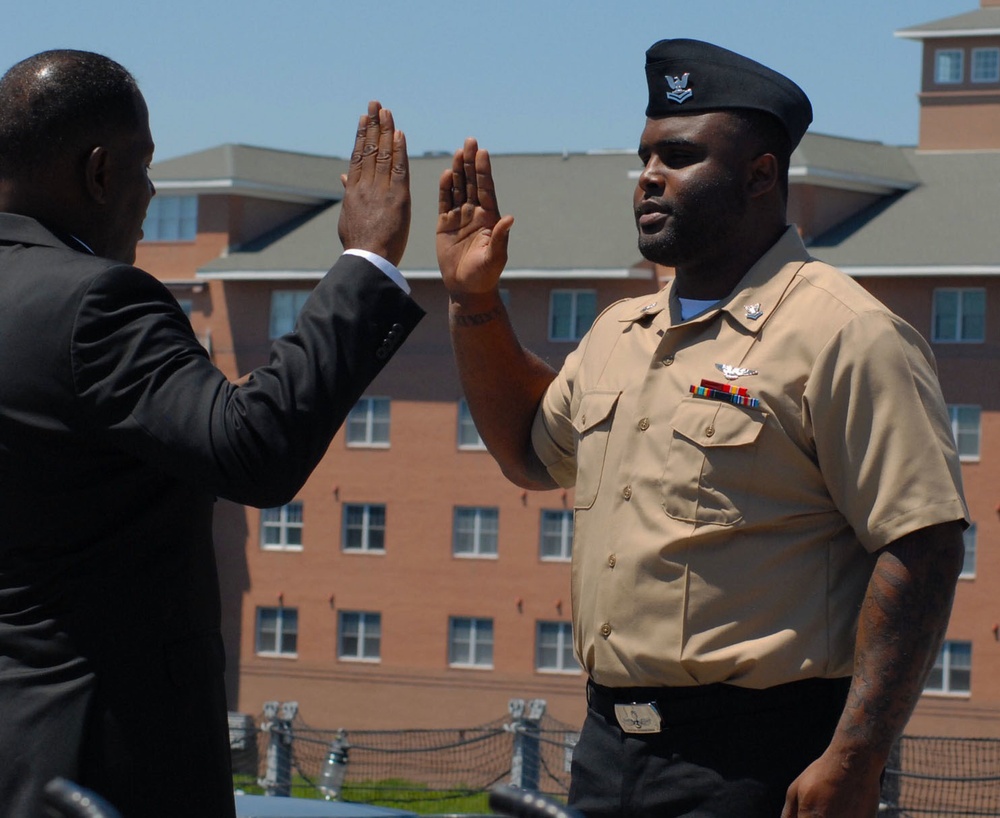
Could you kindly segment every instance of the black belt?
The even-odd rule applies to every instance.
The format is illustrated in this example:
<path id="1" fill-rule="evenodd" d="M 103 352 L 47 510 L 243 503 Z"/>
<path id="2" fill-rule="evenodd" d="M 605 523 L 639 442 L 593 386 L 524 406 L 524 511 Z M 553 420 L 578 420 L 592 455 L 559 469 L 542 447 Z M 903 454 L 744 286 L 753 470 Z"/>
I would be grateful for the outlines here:
<path id="1" fill-rule="evenodd" d="M 683 687 L 641 687 L 611 688 L 587 681 L 587 700 L 592 709 L 609 720 L 621 723 L 620 710 L 617 715 L 615 705 L 649 704 L 653 706 L 664 727 L 700 721 L 708 717 L 726 718 L 738 715 L 792 707 L 800 704 L 845 703 L 850 684 L 850 677 L 832 679 L 811 678 L 762 689 L 753 689 L 722 683 Z"/>

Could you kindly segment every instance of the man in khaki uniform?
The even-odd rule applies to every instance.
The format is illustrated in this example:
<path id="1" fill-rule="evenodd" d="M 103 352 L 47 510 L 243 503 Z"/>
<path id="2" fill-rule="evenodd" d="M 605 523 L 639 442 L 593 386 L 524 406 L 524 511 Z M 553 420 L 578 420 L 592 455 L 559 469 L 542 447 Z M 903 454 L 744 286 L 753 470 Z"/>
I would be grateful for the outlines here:
<path id="1" fill-rule="evenodd" d="M 817 816 L 851 818 L 876 815 L 883 767 L 919 696 L 944 634 L 962 554 L 963 502 L 958 461 L 930 350 L 917 333 L 841 272 L 811 258 L 785 217 L 789 157 L 812 119 L 808 98 L 790 79 L 739 55 L 699 41 L 658 42 L 646 53 L 649 106 L 638 153 L 644 166 L 634 197 L 639 246 L 645 258 L 675 268 L 675 278 L 657 295 L 619 302 L 606 309 L 558 374 L 518 345 L 497 290 L 513 218 L 499 216 L 488 154 L 469 139 L 441 180 L 437 253 L 449 297 L 453 340 L 466 394 L 480 433 L 509 478 L 527 488 L 577 487 L 573 587 L 575 650 L 588 675 L 588 718 L 575 754 L 570 801 L 588 816 Z"/>

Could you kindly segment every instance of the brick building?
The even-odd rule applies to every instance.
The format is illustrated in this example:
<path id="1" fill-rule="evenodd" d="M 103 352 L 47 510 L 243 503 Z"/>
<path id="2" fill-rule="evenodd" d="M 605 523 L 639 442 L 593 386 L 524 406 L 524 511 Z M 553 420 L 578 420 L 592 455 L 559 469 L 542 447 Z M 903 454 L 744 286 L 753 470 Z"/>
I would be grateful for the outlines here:
<path id="1" fill-rule="evenodd" d="M 571 656 L 569 585 L 573 492 L 523 492 L 506 481 L 483 448 L 465 410 L 447 335 L 446 299 L 438 278 L 433 245 L 437 178 L 448 156 L 412 157 L 413 225 L 402 268 L 428 316 L 369 390 L 296 500 L 280 509 L 254 510 L 219 501 L 216 530 L 223 594 L 231 709 L 257 714 L 265 700 L 297 700 L 308 724 L 359 729 L 476 725 L 504 715 L 510 697 L 545 698 L 551 715 L 575 725 L 583 721 L 583 677 Z M 808 133 L 791 161 L 790 213 L 816 256 L 847 271 L 921 331 L 933 344 L 960 448 L 973 525 L 967 536 L 968 552 L 948 639 L 908 733 L 1000 737 L 1000 460 L 1000 233 L 1000 0 L 983 0 L 980 10 L 896 33 L 924 43 L 920 144 L 914 149 Z M 336 257 L 342 159 L 227 145 L 156 164 L 153 175 L 159 191 L 149 211 L 137 262 L 171 287 L 216 364 L 233 379 L 266 361 L 270 339 L 289 329 L 303 298 Z M 630 205 L 639 165 L 633 153 L 493 156 L 502 207 L 517 217 L 504 289 L 522 343 L 558 366 L 598 310 L 619 298 L 656 291 L 667 270 L 655 270 L 638 256 Z"/>

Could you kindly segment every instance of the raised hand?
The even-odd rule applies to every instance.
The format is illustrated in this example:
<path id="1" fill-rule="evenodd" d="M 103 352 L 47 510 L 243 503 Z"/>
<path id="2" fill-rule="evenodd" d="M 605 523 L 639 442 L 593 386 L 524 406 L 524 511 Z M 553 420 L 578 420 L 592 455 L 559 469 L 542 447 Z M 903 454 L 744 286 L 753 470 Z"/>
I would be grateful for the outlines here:
<path id="1" fill-rule="evenodd" d="M 486 150 L 480 150 L 475 139 L 470 138 L 465 141 L 463 149 L 454 154 L 452 168 L 442 174 L 439 184 L 439 210 L 436 239 L 438 262 L 446 288 L 452 296 L 483 294 L 494 291 L 507 260 L 507 244 L 513 216 L 500 217 L 489 155 Z"/>
<path id="2" fill-rule="evenodd" d="M 373 252 L 398 266 L 406 246 L 410 226 L 411 206 L 408 158 L 404 133 L 395 129 L 391 111 L 382 108 L 379 102 L 373 101 L 368 104 L 368 113 L 360 118 L 347 176 L 340 177 L 346 189 L 338 227 L 339 236 L 345 249 L 359 249 Z"/>

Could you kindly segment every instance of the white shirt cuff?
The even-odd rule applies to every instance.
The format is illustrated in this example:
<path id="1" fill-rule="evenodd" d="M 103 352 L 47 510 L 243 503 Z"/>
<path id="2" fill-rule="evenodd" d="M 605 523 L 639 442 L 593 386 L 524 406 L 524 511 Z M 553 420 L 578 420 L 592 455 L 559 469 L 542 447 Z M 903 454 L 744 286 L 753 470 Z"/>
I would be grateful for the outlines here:
<path id="1" fill-rule="evenodd" d="M 377 267 L 407 294 L 411 294 L 411 288 L 405 278 L 396 266 L 382 257 L 372 252 L 361 249 L 347 249 L 343 253 L 361 257 L 372 263 Z"/>

